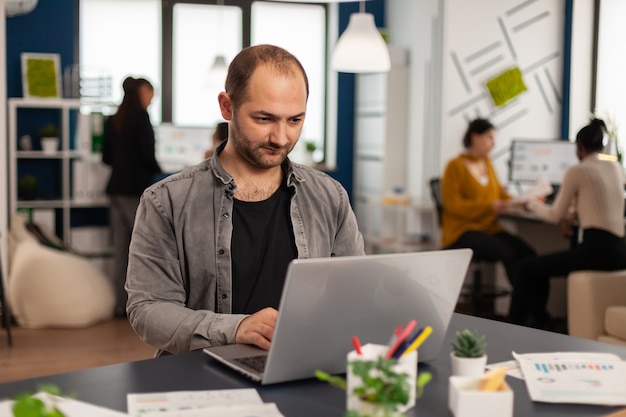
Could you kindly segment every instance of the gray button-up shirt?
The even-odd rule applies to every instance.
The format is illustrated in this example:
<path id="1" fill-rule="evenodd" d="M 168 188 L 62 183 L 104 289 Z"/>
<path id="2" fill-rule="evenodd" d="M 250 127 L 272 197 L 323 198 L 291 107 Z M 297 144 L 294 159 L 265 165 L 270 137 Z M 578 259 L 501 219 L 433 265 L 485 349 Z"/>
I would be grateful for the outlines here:
<path id="1" fill-rule="evenodd" d="M 163 351 L 178 353 L 202 348 L 208 346 L 234 343 L 236 330 L 245 315 L 231 314 L 232 298 L 232 268 L 231 249 L 233 201 L 236 185 L 232 176 L 225 171 L 218 158 L 214 157 L 166 178 L 145 190 L 138 208 L 130 247 L 126 286 L 129 297 L 127 307 L 130 323 L 141 339 Z M 325 173 L 286 160 L 283 168 L 287 173 L 287 185 L 295 190 L 291 203 L 290 214 L 299 258 L 310 258 L 364 254 L 363 239 L 345 189 Z"/>

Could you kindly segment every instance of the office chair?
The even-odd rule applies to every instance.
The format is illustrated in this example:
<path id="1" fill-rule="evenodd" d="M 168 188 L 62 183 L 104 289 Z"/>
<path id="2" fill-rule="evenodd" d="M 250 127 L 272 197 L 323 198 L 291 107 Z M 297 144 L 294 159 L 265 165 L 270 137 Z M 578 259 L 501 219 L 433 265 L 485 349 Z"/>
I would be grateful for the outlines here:
<path id="1" fill-rule="evenodd" d="M 7 333 L 7 337 L 8 345 L 12 346 L 11 324 L 11 320 L 9 310 L 7 306 L 5 294 L 4 289 L 3 277 L 2 272 L 2 260 L 0 255 L 0 315 L 2 315 L 2 323 L 5 328 Z"/>
<path id="2" fill-rule="evenodd" d="M 461 292 L 461 297 L 470 301 L 472 312 L 475 316 L 480 316 L 485 302 L 492 301 L 496 298 L 506 296 L 510 294 L 508 290 L 491 285 L 487 285 L 483 283 L 483 268 L 486 264 L 493 263 L 493 262 L 478 258 L 474 253 L 470 266 L 472 270 L 472 280 L 471 284 L 465 284 Z M 440 228 L 442 224 L 443 200 L 441 192 L 440 177 L 435 177 L 430 179 L 429 183 L 432 197 L 437 213 Z"/>

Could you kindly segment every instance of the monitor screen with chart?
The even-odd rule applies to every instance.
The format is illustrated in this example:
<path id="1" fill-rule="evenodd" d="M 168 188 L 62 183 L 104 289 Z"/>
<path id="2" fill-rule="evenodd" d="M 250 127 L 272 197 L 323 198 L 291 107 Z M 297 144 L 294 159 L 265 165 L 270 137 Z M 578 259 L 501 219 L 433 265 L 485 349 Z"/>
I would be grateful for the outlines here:
<path id="1" fill-rule="evenodd" d="M 565 172 L 570 166 L 577 164 L 579 161 L 576 155 L 576 144 L 567 140 L 548 140 L 514 139 L 511 145 L 511 155 L 509 173 L 509 181 L 516 183 L 533 183 L 540 178 L 545 178 L 549 183 L 560 186 Z"/>

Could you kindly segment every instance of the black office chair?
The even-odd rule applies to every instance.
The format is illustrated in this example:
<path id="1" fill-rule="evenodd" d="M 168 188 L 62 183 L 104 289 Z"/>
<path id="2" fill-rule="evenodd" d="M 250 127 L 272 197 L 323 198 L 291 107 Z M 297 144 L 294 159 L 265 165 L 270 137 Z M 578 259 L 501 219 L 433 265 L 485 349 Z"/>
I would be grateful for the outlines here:
<path id="1" fill-rule="evenodd" d="M 12 346 L 11 324 L 11 320 L 9 310 L 7 306 L 4 288 L 2 269 L 2 260 L 0 255 L 0 315 L 2 315 L 2 323 L 5 328 L 7 333 L 7 337 L 8 345 Z"/>
<path id="2" fill-rule="evenodd" d="M 483 315 L 484 307 L 485 303 L 491 303 L 495 298 L 506 296 L 510 294 L 509 290 L 492 285 L 487 285 L 483 283 L 483 268 L 488 264 L 494 264 L 492 262 L 481 259 L 474 255 L 471 261 L 470 267 L 472 270 L 472 280 L 471 284 L 465 284 L 461 292 L 461 298 L 468 300 L 471 304 L 471 310 L 474 315 L 478 316 Z M 443 200 L 441 192 L 440 177 L 430 178 L 429 185 L 430 183 L 431 196 L 436 208 L 440 228 L 442 224 Z"/>

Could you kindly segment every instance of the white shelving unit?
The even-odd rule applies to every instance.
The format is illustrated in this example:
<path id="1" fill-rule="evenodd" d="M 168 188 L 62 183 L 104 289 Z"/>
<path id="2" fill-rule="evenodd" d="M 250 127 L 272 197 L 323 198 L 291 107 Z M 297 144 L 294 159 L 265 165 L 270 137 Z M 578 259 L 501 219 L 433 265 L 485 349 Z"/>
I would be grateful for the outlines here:
<path id="1" fill-rule="evenodd" d="M 414 251 L 426 248 L 415 235 L 419 234 L 413 226 L 416 218 L 427 212 L 432 213 L 432 205 L 416 201 L 409 201 L 401 204 L 385 203 L 386 199 L 407 199 L 404 193 L 407 188 L 407 164 L 410 159 L 407 154 L 409 69 L 407 50 L 390 45 L 391 69 L 388 73 L 358 74 L 356 78 L 354 189 L 355 212 L 369 252 L 397 252 Z"/>
<path id="2" fill-rule="evenodd" d="M 46 209 L 61 210 L 62 224 L 62 230 L 59 231 L 66 246 L 71 247 L 71 209 L 76 208 L 82 208 L 105 207 L 109 205 L 106 197 L 76 200 L 72 194 L 72 173 L 71 166 L 73 160 L 92 160 L 94 156 L 78 150 L 79 140 L 71 146 L 70 135 L 72 131 L 70 123 L 72 111 L 76 113 L 75 119 L 78 120 L 80 111 L 82 105 L 79 99 L 37 99 L 9 98 L 8 103 L 8 147 L 9 179 L 8 183 L 9 191 L 9 219 L 20 209 Z M 44 152 L 40 150 L 18 150 L 18 121 L 20 109 L 50 109 L 59 111 L 59 128 L 60 138 L 59 149 L 54 152 Z M 60 177 L 60 194 L 58 199 L 25 200 L 18 198 L 18 160 L 58 160 L 61 168 Z"/>

